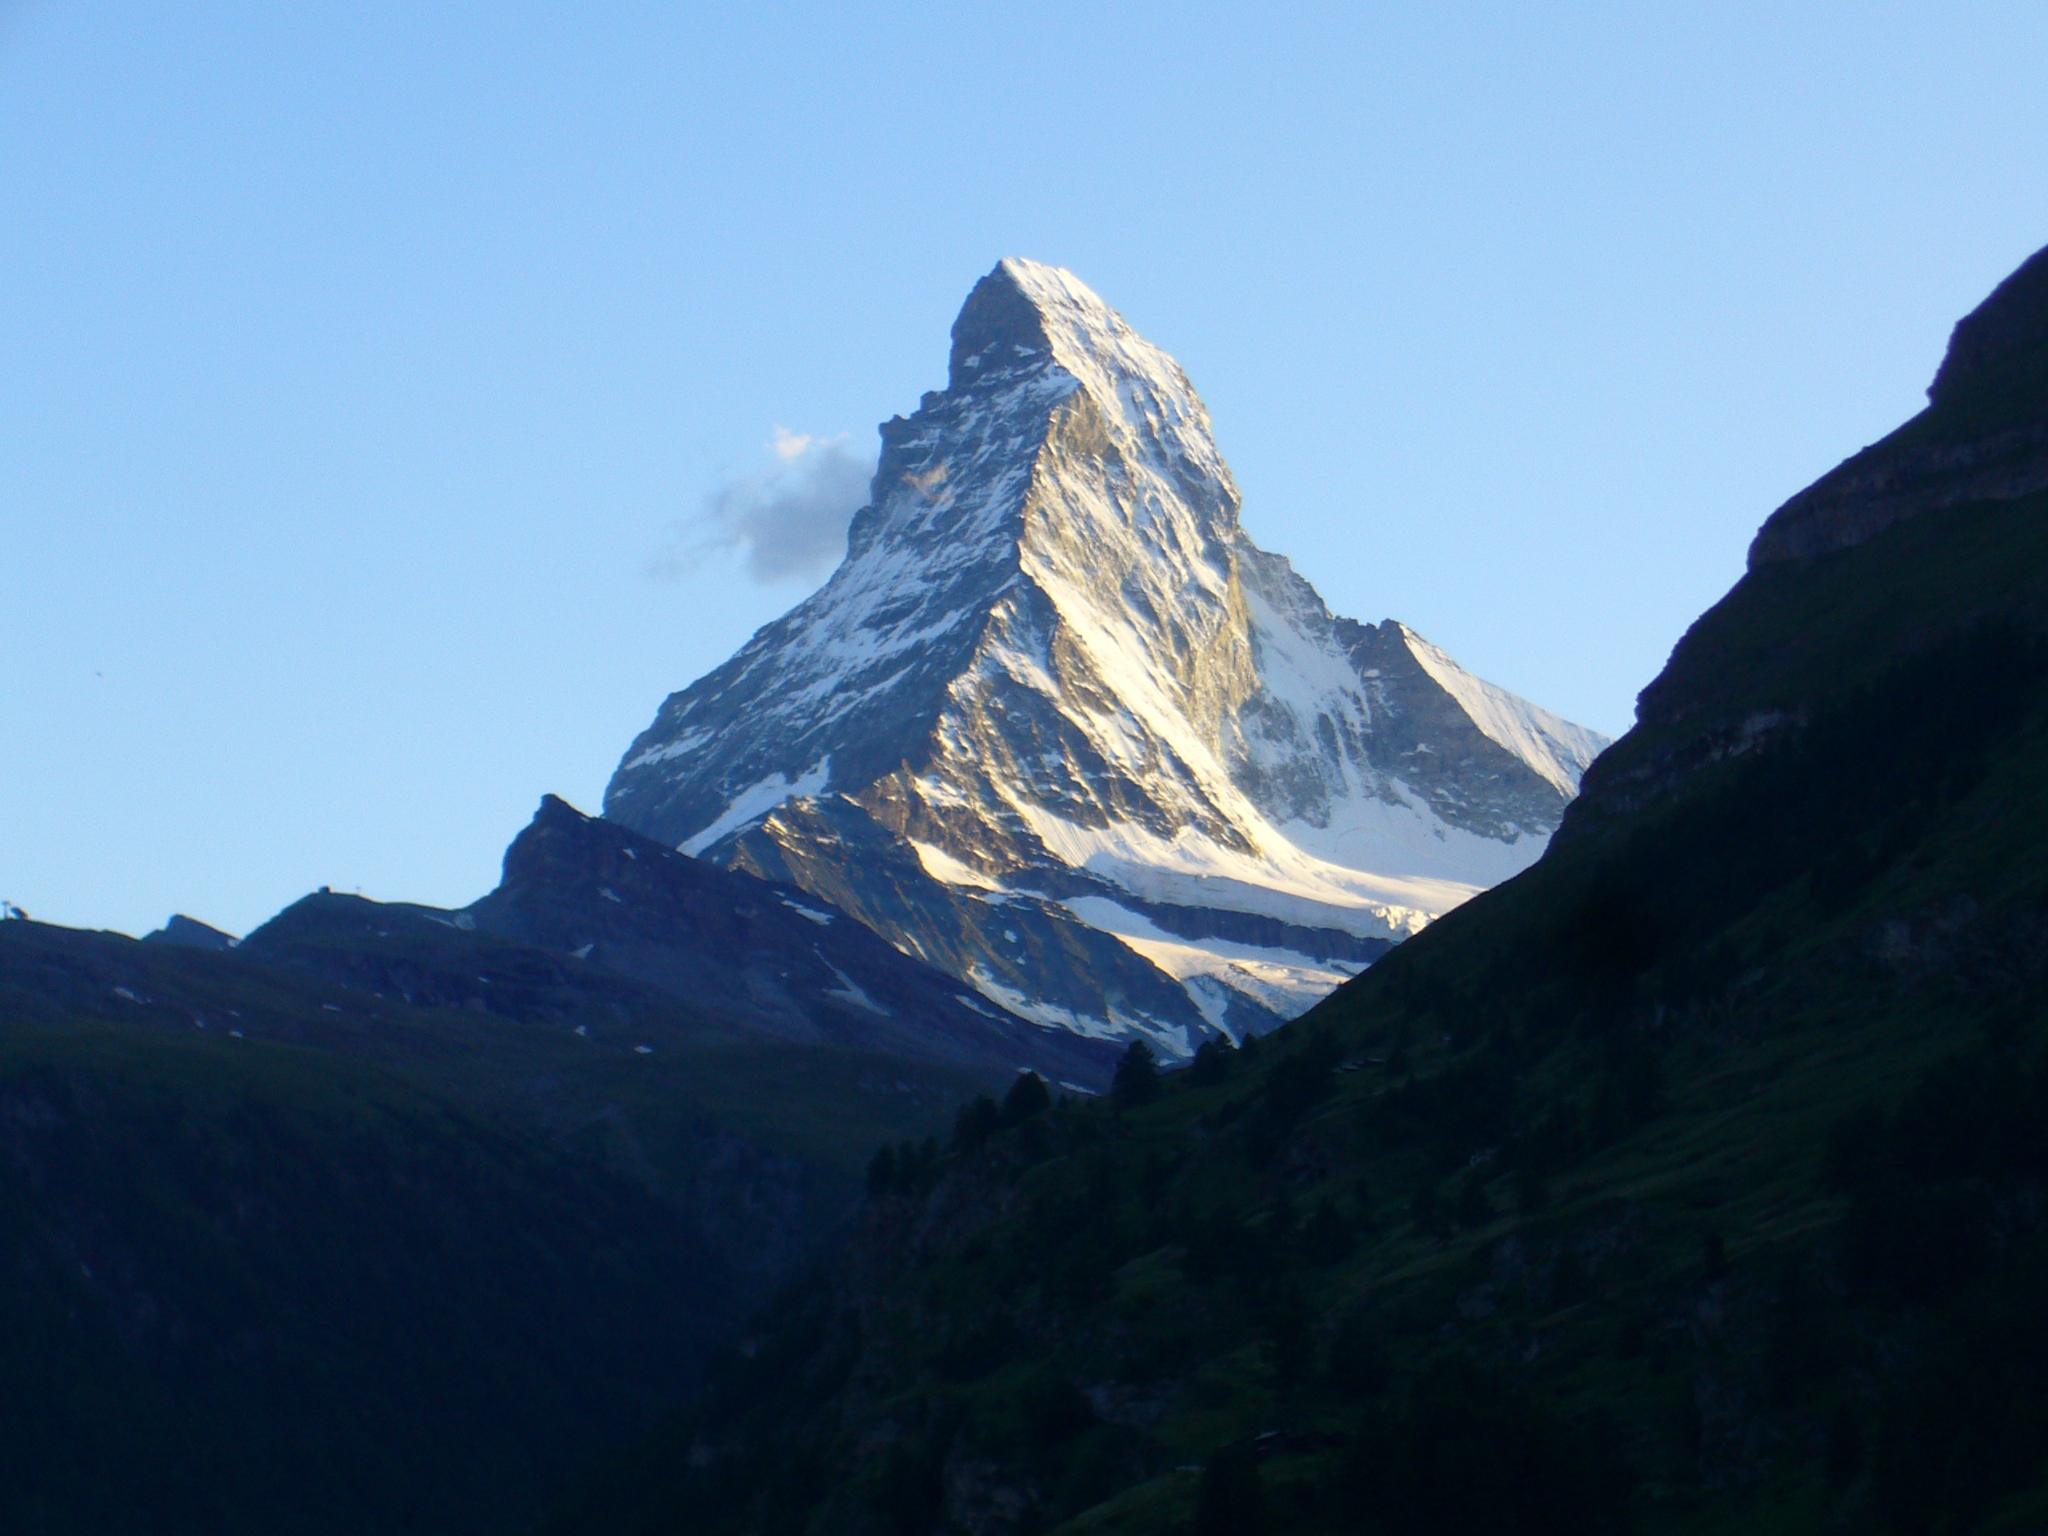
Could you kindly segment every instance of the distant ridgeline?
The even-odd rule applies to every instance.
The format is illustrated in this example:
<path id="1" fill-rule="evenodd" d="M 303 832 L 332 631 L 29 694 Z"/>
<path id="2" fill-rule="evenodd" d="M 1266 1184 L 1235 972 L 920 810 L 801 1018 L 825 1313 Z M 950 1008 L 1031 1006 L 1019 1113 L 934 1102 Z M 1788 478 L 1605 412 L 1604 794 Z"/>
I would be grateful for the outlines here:
<path id="1" fill-rule="evenodd" d="M 624 758 L 606 794 L 605 815 L 668 845 L 803 888 L 1014 1013 L 1095 1038 L 1144 1038 L 1163 1055 L 1185 1058 L 1204 1039 L 1266 1031 L 1295 1016 L 1430 919 L 1534 862 L 1604 739 L 1478 679 L 1404 625 L 1337 619 L 1287 561 L 1256 548 L 1239 525 L 1239 494 L 1185 373 L 1068 272 L 1008 259 L 975 286 L 953 326 L 948 387 L 884 426 L 871 503 L 852 519 L 845 562 L 822 589 L 755 635 L 731 660 L 667 700 Z"/>
<path id="2" fill-rule="evenodd" d="M 1134 1047 L 1108 1103 L 1054 1102 L 1026 1088 L 964 1109 L 945 1150 L 898 1145 L 875 1159 L 855 1239 L 719 1360 L 706 1406 L 591 1474 L 545 1528 L 570 1533 L 1117 1533 L 1121 1536 L 1824 1531 L 1999 1536 L 2048 1530 L 2048 508 L 2048 252 L 1960 324 L 1926 410 L 1768 519 L 1741 582 L 1693 626 L 1641 700 L 1637 727 L 1596 761 L 1539 863 L 1433 922 L 1305 1017 L 1236 1051 L 1214 1039 L 1169 1075 Z M 947 738 L 910 768 L 830 768 L 851 795 L 794 803 L 738 842 L 801 862 L 808 839 L 870 823 L 925 844 L 950 751 Z M 773 625 L 726 670 L 672 703 L 613 788 L 613 814 L 660 822 L 658 761 L 691 719 L 782 642 Z M 957 359 L 954 393 L 889 434 L 892 474 L 973 388 L 979 352 Z M 762 760 L 677 789 L 676 827 L 705 828 Z M 851 572 L 906 510 L 884 499 L 856 526 Z M 999 849 L 971 868 L 999 891 L 1026 856 Z M 1132 412 L 1165 431 L 1190 417 L 1142 396 Z M 1005 662 L 961 662 L 947 677 L 1012 676 Z M 1010 801 L 1018 848 L 1044 826 Z M 901 723 L 971 721 L 950 702 Z M 1020 579 L 1016 623 L 1043 610 Z M 1033 742 L 1069 738 L 1043 710 Z M 1076 403 L 1072 434 L 1109 413 Z"/>

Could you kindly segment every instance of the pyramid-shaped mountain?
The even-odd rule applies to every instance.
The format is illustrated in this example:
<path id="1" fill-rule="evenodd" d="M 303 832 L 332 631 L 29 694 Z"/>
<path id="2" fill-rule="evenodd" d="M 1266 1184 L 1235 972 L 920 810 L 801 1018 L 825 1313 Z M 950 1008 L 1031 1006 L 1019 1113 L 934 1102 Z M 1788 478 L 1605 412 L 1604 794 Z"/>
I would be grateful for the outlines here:
<path id="1" fill-rule="evenodd" d="M 730 661 L 667 700 L 610 782 L 605 815 L 669 845 L 806 889 L 1020 1014 L 1096 1036 L 1145 1035 L 1176 1056 L 1212 1032 L 1255 1033 L 1299 1012 L 1396 941 L 1538 857 L 1604 738 L 1476 678 L 1404 625 L 1337 619 L 1285 559 L 1257 549 L 1239 526 L 1240 498 L 1195 391 L 1179 367 L 1068 272 L 1012 258 L 976 284 L 953 328 L 948 388 L 886 424 L 870 503 L 852 519 L 845 561 L 822 589 L 758 633 Z"/>

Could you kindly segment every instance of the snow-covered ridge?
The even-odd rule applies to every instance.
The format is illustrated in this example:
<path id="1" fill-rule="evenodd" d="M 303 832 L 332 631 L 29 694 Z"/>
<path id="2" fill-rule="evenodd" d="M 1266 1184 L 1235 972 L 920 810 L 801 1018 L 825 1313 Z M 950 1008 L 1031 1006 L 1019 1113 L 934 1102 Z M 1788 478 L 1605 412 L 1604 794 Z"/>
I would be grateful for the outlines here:
<path id="1" fill-rule="evenodd" d="M 669 700 L 625 758 L 607 796 L 607 815 L 676 845 L 800 883 L 1007 1006 L 1096 1035 L 1145 1031 L 1176 1052 L 1217 1028 L 1239 1033 L 1291 1016 L 1383 946 L 1535 859 L 1602 738 L 1476 678 L 1401 624 L 1361 625 L 1335 617 L 1285 560 L 1255 548 L 1238 525 L 1239 497 L 1198 396 L 1178 366 L 1067 271 L 1010 258 L 976 286 L 955 325 L 948 388 L 886 425 L 870 504 L 854 518 L 846 560 L 825 587 L 754 637 L 731 661 Z"/>
<path id="2" fill-rule="evenodd" d="M 1403 626 L 1402 631 L 1412 653 L 1434 680 L 1450 694 L 1489 738 L 1516 755 L 1567 796 L 1573 795 L 1586 767 L 1609 743 L 1609 738 L 1567 721 L 1465 671 L 1442 650 Z"/>

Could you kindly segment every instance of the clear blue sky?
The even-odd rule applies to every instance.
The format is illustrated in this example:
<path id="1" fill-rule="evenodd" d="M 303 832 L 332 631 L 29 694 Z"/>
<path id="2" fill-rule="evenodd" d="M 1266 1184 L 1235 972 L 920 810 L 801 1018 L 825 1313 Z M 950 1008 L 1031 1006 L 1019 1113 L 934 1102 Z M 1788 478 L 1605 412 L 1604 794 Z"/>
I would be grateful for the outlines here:
<path id="1" fill-rule="evenodd" d="M 755 580 L 738 549 L 649 574 L 712 497 L 771 468 L 777 427 L 872 453 L 874 425 L 943 383 L 947 326 L 973 280 L 1006 253 L 1067 265 L 1182 361 L 1207 400 L 1259 541 L 1292 557 L 1340 614 L 1405 620 L 1482 675 L 1612 734 L 1687 623 L 1737 577 L 1749 534 L 1778 501 L 1918 408 L 1952 322 L 2048 236 L 2048 7 L 2029 3 L 1126 5 L 142 4 L 0 5 L 0 893 L 48 920 L 141 932 L 177 909 L 241 932 L 315 885 L 448 904 L 478 896 L 544 790 L 595 809 L 610 769 L 658 704 L 804 593 L 803 579 Z"/>

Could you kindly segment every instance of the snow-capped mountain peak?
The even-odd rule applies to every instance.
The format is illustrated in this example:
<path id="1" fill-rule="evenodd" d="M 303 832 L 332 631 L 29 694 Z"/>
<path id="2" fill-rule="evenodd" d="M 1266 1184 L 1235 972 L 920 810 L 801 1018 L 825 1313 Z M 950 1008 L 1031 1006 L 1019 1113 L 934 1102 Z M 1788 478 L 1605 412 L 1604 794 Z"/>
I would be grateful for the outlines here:
<path id="1" fill-rule="evenodd" d="M 606 814 L 675 845 L 804 886 L 1013 1009 L 1097 1035 L 1142 1031 L 1179 1053 L 1207 1031 L 1263 1028 L 1296 1011 L 1400 936 L 1534 859 L 1603 739 L 1479 680 L 1397 622 L 1368 627 L 1334 617 L 1287 561 L 1255 548 L 1238 526 L 1239 496 L 1194 389 L 1172 358 L 1139 335 L 1070 272 L 1010 258 L 977 284 L 954 324 L 948 389 L 886 424 L 870 504 L 854 517 L 846 560 L 826 585 L 661 709 L 613 778 Z"/>

